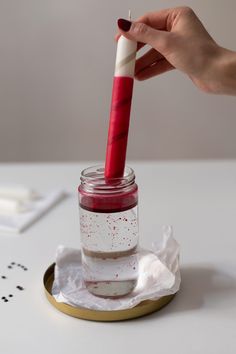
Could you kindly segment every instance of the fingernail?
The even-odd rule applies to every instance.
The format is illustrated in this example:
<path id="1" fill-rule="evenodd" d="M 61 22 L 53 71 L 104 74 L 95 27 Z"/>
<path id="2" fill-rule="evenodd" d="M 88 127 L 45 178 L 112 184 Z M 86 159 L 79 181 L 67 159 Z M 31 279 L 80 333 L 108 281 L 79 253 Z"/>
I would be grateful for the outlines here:
<path id="1" fill-rule="evenodd" d="M 125 19 L 120 19 L 122 18 L 118 19 L 117 24 L 120 29 L 126 32 L 128 32 L 130 29 L 132 22 L 129 21 Z"/>

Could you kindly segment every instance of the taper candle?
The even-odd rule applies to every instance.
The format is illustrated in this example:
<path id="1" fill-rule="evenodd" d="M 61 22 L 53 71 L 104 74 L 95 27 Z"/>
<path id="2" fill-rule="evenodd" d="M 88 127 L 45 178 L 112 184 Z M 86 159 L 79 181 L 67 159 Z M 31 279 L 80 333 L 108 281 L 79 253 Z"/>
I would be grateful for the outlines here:
<path id="1" fill-rule="evenodd" d="M 122 177 L 124 172 L 126 155 L 130 115 L 133 87 L 134 74 L 136 54 L 137 46 L 137 42 L 132 41 L 121 36 L 118 41 L 115 68 L 115 72 L 113 82 L 112 98 L 110 114 L 107 148 L 106 154 L 105 175 L 106 178 L 113 178 Z"/>

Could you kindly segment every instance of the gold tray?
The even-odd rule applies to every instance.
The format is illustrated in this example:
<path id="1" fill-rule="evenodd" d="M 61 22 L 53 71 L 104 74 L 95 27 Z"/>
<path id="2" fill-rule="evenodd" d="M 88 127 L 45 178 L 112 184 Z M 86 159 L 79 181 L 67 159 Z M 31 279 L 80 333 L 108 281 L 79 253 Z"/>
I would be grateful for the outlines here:
<path id="1" fill-rule="evenodd" d="M 52 295 L 51 291 L 54 278 L 54 272 L 55 262 L 45 272 L 43 280 L 44 284 L 45 291 L 47 298 L 52 305 L 60 311 L 68 315 L 78 318 L 87 320 L 98 321 L 119 321 L 132 319 L 140 317 L 154 312 L 159 310 L 165 306 L 174 298 L 175 294 L 166 296 L 154 301 L 148 300 L 142 302 L 136 306 L 132 308 L 123 310 L 107 311 L 101 311 L 89 309 L 88 308 L 76 307 L 64 303 L 60 303 L 56 301 Z"/>

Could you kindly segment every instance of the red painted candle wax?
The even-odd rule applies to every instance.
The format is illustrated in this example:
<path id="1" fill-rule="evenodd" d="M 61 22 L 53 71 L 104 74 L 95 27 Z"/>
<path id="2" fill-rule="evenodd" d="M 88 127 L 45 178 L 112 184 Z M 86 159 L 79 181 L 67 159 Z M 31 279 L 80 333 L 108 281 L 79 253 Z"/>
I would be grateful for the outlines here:
<path id="1" fill-rule="evenodd" d="M 108 137 L 106 156 L 105 173 L 105 178 L 113 178 L 122 177 L 124 172 L 126 155 L 130 115 L 132 97 L 133 85 L 133 78 L 129 77 L 121 77 L 117 76 L 119 77 L 114 77 L 113 86 L 112 99 Z"/>

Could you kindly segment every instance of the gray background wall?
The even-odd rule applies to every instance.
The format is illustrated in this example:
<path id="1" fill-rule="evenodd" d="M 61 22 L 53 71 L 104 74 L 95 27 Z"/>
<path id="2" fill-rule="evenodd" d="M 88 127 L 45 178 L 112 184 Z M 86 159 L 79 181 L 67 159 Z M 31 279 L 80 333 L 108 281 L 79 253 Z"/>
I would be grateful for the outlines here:
<path id="1" fill-rule="evenodd" d="M 46 161 L 98 159 L 102 160 L 105 154 L 106 140 L 116 46 L 113 37 L 116 31 L 116 21 L 118 17 L 126 17 L 128 9 L 132 9 L 133 17 L 138 17 L 147 11 L 184 4 L 178 1 L 130 0 L 113 1 L 109 0 L 0 0 L 0 161 Z M 236 97 L 212 96 L 199 92 L 184 75 L 175 71 L 163 76 L 144 82 L 136 82 L 133 102 L 132 119 L 128 151 L 128 157 L 134 159 L 231 158 L 236 158 Z M 236 0 L 185 0 L 185 4 L 193 7 L 215 39 L 223 46 L 236 50 L 236 24 L 235 20 Z"/>

